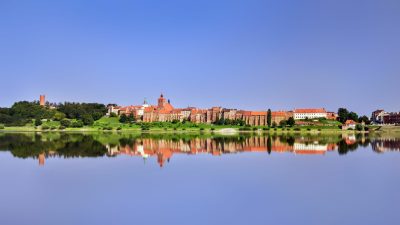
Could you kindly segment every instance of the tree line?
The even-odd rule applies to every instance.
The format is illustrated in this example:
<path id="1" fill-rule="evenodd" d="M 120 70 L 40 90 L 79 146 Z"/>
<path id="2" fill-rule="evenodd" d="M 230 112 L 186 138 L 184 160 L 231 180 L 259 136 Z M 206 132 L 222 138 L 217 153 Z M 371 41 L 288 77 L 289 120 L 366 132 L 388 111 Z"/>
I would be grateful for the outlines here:
<path id="1" fill-rule="evenodd" d="M 39 101 L 28 102 L 30 101 L 21 101 L 15 103 L 9 108 L 0 108 L 0 124 L 4 124 L 8 126 L 23 126 L 32 121 L 35 120 L 35 125 L 40 125 L 42 119 L 45 119 L 59 121 L 64 121 L 65 125 L 68 125 L 66 120 L 75 120 L 78 126 L 81 122 L 84 125 L 92 125 L 94 121 L 98 120 L 106 114 L 107 110 L 106 106 L 104 104 L 94 103 L 83 103 L 67 102 L 58 104 L 56 109 L 48 106 L 40 106 Z"/>

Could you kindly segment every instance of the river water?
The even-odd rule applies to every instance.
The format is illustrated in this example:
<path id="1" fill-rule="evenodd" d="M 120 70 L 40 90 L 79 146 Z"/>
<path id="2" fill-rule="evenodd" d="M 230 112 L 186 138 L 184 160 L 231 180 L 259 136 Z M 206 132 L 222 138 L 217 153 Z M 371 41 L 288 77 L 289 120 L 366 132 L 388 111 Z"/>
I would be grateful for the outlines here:
<path id="1" fill-rule="evenodd" d="M 0 224 L 11 225 L 38 224 L 42 225 L 53 224 L 67 225 L 92 224 L 305 224 L 386 224 L 399 224 L 400 218 L 398 211 L 400 196 L 400 138 L 395 135 L 287 135 L 241 134 L 227 136 L 193 133 L 146 134 L 106 133 L 0 133 Z"/>

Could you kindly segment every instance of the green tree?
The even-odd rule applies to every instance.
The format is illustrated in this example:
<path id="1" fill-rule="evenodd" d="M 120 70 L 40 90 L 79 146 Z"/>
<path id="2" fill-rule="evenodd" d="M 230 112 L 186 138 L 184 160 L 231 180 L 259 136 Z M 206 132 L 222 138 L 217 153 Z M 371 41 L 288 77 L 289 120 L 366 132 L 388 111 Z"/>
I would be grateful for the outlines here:
<path id="1" fill-rule="evenodd" d="M 60 122 L 61 126 L 66 127 L 70 127 L 71 125 L 71 121 L 67 119 L 62 119 Z"/>
<path id="2" fill-rule="evenodd" d="M 88 126 L 93 125 L 94 121 L 92 116 L 90 114 L 86 114 L 82 116 L 82 120 L 83 124 Z"/>
<path id="3" fill-rule="evenodd" d="M 59 111 L 55 112 L 54 117 L 53 115 L 53 120 L 58 121 L 60 121 L 65 118 L 65 114 L 61 112 L 57 112 Z"/>
<path id="4" fill-rule="evenodd" d="M 71 127 L 78 128 L 80 128 L 84 126 L 84 124 L 81 120 L 77 120 L 77 121 L 72 122 Z"/>
<path id="5" fill-rule="evenodd" d="M 338 111 L 338 121 L 342 122 L 340 123 L 345 123 L 349 116 L 349 111 L 345 108 L 339 108 Z"/>
<path id="6" fill-rule="evenodd" d="M 128 121 L 128 117 L 124 114 L 122 114 L 119 119 L 119 122 L 122 123 L 126 123 Z"/>
<path id="7" fill-rule="evenodd" d="M 271 109 L 268 109 L 267 114 L 267 123 L 268 127 L 271 127 L 272 121 L 272 114 Z"/>
<path id="8" fill-rule="evenodd" d="M 295 125 L 295 121 L 293 117 L 290 117 L 287 121 L 287 125 L 291 127 Z"/>
<path id="9" fill-rule="evenodd" d="M 365 114 L 364 116 L 362 116 L 359 118 L 359 122 L 363 122 L 368 125 L 371 123 L 370 118 L 369 120 L 369 116 L 368 118 Z"/>
<path id="10" fill-rule="evenodd" d="M 281 120 L 279 123 L 280 126 L 285 127 L 287 125 L 287 121 L 285 120 Z"/>
<path id="11" fill-rule="evenodd" d="M 35 119 L 35 126 L 39 126 L 42 125 L 42 122 L 40 118 L 39 117 Z"/>
<path id="12" fill-rule="evenodd" d="M 129 124 L 130 123 L 135 123 L 136 121 L 136 120 L 135 116 L 131 113 L 128 117 Z"/>
<path id="13" fill-rule="evenodd" d="M 348 115 L 348 118 L 346 119 L 352 120 L 358 122 L 359 121 L 359 117 L 358 114 L 354 112 L 350 112 Z"/>

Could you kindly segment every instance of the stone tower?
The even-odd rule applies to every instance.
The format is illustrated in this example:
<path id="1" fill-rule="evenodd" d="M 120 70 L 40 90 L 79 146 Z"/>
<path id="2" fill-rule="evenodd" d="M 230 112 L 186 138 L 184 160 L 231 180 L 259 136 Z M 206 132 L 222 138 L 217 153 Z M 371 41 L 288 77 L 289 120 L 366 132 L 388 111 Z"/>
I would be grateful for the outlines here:
<path id="1" fill-rule="evenodd" d="M 40 95 L 40 106 L 45 106 L 45 95 Z"/>

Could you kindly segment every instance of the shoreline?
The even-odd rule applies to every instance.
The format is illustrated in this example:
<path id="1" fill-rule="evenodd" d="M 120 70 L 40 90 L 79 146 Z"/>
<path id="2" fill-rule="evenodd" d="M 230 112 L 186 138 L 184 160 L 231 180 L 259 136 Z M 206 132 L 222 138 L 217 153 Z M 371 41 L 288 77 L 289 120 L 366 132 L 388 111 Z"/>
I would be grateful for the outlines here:
<path id="1" fill-rule="evenodd" d="M 203 129 L 205 130 L 197 129 L 158 129 L 143 130 L 139 128 L 123 128 L 119 130 L 115 129 L 109 130 L 105 130 L 98 128 L 77 128 L 55 129 L 35 129 L 32 127 L 5 127 L 4 129 L 0 129 L 0 133 L 4 133 L 9 132 L 16 133 L 20 132 L 22 133 L 29 132 L 52 133 L 72 133 L 76 132 L 81 133 L 199 133 L 210 134 L 229 135 L 233 135 L 241 133 L 251 133 L 294 134 L 339 134 L 358 134 L 365 133 L 363 134 L 372 133 L 383 133 L 400 132 L 400 126 L 395 127 L 391 127 L 388 129 L 381 127 L 367 131 L 346 130 L 321 128 L 316 127 L 314 128 L 305 128 L 295 127 L 298 129 L 300 128 L 300 130 L 295 130 L 294 128 L 289 128 L 290 130 L 286 128 L 272 128 L 268 130 L 259 129 L 253 130 L 241 130 L 235 127 L 229 128 L 224 127 L 212 129 Z M 229 132 L 225 132 L 224 129 L 229 129 Z"/>

